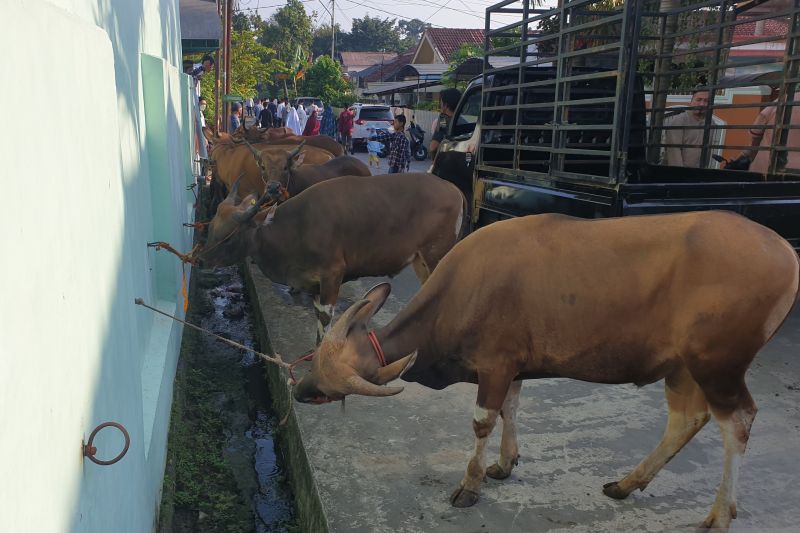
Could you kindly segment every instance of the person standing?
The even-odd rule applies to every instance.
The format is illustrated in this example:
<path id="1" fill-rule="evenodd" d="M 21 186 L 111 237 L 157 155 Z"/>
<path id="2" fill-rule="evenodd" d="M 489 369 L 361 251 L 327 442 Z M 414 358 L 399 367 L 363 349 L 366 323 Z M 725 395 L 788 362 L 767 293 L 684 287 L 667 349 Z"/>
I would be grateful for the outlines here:
<path id="1" fill-rule="evenodd" d="M 705 163 L 700 160 L 702 149 L 707 108 L 701 108 L 709 104 L 709 90 L 694 90 L 689 106 L 698 108 L 684 111 L 665 119 L 663 125 L 675 129 L 665 129 L 663 134 L 665 147 L 664 158 L 664 165 L 676 166 L 696 168 L 705 167 Z M 715 140 L 718 136 L 712 129 L 711 144 L 718 144 Z"/>
<path id="2" fill-rule="evenodd" d="M 273 118 L 273 122 L 271 127 L 282 127 L 282 120 L 279 115 L 279 108 L 277 103 L 277 99 L 273 100 L 274 101 L 265 100 L 265 108 L 269 110 Z"/>
<path id="3" fill-rule="evenodd" d="M 253 108 L 253 114 L 255 118 L 256 116 L 256 120 L 258 123 L 260 119 L 259 119 L 261 112 L 264 108 L 263 103 L 262 105 L 263 100 L 259 98 L 255 100 Z"/>
<path id="4" fill-rule="evenodd" d="M 233 134 L 237 130 L 238 130 L 241 124 L 240 116 L 241 114 L 241 106 L 237 103 L 232 103 L 231 106 L 230 124 L 229 125 L 230 128 L 228 133 Z"/>
<path id="5" fill-rule="evenodd" d="M 749 132 L 751 137 L 751 148 L 743 151 L 739 158 L 729 163 L 725 168 L 734 169 L 742 169 L 763 174 L 767 173 L 770 160 L 770 149 L 758 150 L 761 145 L 772 146 L 777 116 L 777 103 L 780 92 L 778 87 L 771 87 L 769 102 L 758 114 Z M 780 172 L 788 168 L 796 170 L 800 168 L 800 151 L 788 150 L 778 150 L 778 162 L 776 170 Z M 800 129 L 792 127 L 788 132 L 786 147 L 795 149 L 800 148 Z M 793 126 L 800 125 L 800 107 L 793 106 L 790 117 L 789 124 Z"/>
<path id="6" fill-rule="evenodd" d="M 440 113 L 439 117 L 432 127 L 432 139 L 429 148 L 429 153 L 432 160 L 438 148 L 445 136 L 448 130 L 456 108 L 461 97 L 461 92 L 453 87 L 440 92 Z"/>
<path id="7" fill-rule="evenodd" d="M 300 122 L 297 111 L 295 108 L 289 105 L 286 105 L 285 110 L 286 115 L 287 113 L 286 126 L 293 131 L 295 135 L 299 135 L 302 133 L 302 129 L 300 126 Z"/>
<path id="8" fill-rule="evenodd" d="M 284 101 L 277 104 L 277 112 L 274 116 L 276 120 L 276 127 L 281 127 L 285 126 L 286 117 L 285 112 L 286 112 L 285 105 Z"/>
<path id="9" fill-rule="evenodd" d="M 297 114 L 299 118 L 300 122 L 300 127 L 302 131 L 305 127 L 306 123 L 308 119 L 308 115 L 305 110 L 303 105 L 298 103 L 296 107 Z"/>
<path id="10" fill-rule="evenodd" d="M 352 133 L 354 125 L 354 115 L 352 109 L 346 106 L 345 109 L 339 114 L 338 126 L 341 139 L 341 143 L 347 153 L 348 150 L 352 154 Z"/>
<path id="11" fill-rule="evenodd" d="M 270 128 L 275 127 L 276 118 L 270 110 L 269 106 L 265 106 L 267 107 L 263 107 L 258 116 L 258 122 L 261 128 Z"/>
<path id="12" fill-rule="evenodd" d="M 320 132 L 322 135 L 326 135 L 331 137 L 335 137 L 336 133 L 334 116 L 332 108 L 327 102 L 324 106 L 324 110 L 322 116 Z"/>
<path id="13" fill-rule="evenodd" d="M 311 113 L 309 117 L 303 130 L 303 136 L 314 136 L 319 135 L 320 129 L 320 123 L 317 117 L 317 111 L 312 107 Z"/>
<path id="14" fill-rule="evenodd" d="M 253 111 L 254 103 L 252 97 L 249 97 L 246 102 L 246 116 L 250 117 L 253 116 Z"/>
<path id="15" fill-rule="evenodd" d="M 368 129 L 374 133 L 369 138 L 375 138 L 389 147 L 388 163 L 389 167 L 389 173 L 399 173 L 407 171 L 409 167 L 411 158 L 410 143 L 404 131 L 405 130 L 406 120 L 405 115 L 395 115 L 392 125 L 393 132 L 381 131 L 377 131 L 372 128 Z"/>

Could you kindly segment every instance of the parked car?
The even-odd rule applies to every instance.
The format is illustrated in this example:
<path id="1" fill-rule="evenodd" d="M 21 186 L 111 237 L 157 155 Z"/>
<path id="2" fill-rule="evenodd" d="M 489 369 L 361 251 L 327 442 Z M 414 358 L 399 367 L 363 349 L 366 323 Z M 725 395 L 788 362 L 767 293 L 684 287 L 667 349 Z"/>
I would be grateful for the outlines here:
<path id="1" fill-rule="evenodd" d="M 320 98 L 308 97 L 297 97 L 292 100 L 291 103 L 292 106 L 296 107 L 298 103 L 302 105 L 306 109 L 313 104 L 320 108 L 324 107 L 323 106 L 323 102 Z"/>
<path id="2" fill-rule="evenodd" d="M 376 130 L 391 128 L 394 118 L 390 107 L 385 105 L 359 104 L 354 104 L 351 108 L 354 114 L 354 124 L 352 138 L 353 150 L 355 150 L 356 145 L 365 146 L 369 136 L 368 128 L 372 128 Z"/>

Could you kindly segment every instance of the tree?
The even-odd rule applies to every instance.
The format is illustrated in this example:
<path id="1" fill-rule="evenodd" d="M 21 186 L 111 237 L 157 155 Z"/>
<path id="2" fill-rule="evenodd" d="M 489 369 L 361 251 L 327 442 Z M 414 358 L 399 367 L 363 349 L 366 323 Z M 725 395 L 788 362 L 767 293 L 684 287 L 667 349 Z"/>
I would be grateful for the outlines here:
<path id="1" fill-rule="evenodd" d="M 305 74 L 305 80 L 303 86 L 303 91 L 307 95 L 321 98 L 326 103 L 336 106 L 340 106 L 353 101 L 350 84 L 344 78 L 340 65 L 328 56 L 320 56 Z"/>
<path id="2" fill-rule="evenodd" d="M 473 43 L 464 43 L 452 54 L 449 60 L 449 66 L 442 76 L 442 82 L 453 87 L 458 87 L 466 83 L 456 79 L 455 72 L 458 67 L 468 59 L 475 57 L 483 57 L 483 50 L 480 45 Z"/>
<path id="3" fill-rule="evenodd" d="M 254 31 L 232 31 L 231 58 L 231 72 L 230 89 L 233 94 L 240 94 L 246 98 L 257 96 L 256 85 L 261 82 L 270 80 L 280 73 L 288 72 L 288 67 L 284 62 L 275 58 L 275 51 L 260 44 Z"/>
<path id="4" fill-rule="evenodd" d="M 362 19 L 354 18 L 352 24 L 352 29 L 350 34 L 343 39 L 343 49 L 354 51 L 400 51 L 400 33 L 395 23 L 397 19 L 382 19 L 365 15 Z"/>
<path id="5" fill-rule="evenodd" d="M 310 51 L 313 38 L 311 20 L 300 0 L 287 0 L 287 4 L 279 9 L 264 25 L 261 29 L 259 39 L 260 43 L 276 51 L 278 59 L 288 63 L 295 68 L 299 68 L 299 60 L 307 58 Z"/>
<path id="6" fill-rule="evenodd" d="M 415 18 L 408 20 L 400 20 L 398 23 L 398 27 L 399 31 L 402 36 L 401 45 L 401 49 L 408 49 L 417 45 L 425 29 L 430 28 L 430 24 Z"/>
<path id="7" fill-rule="evenodd" d="M 331 47 L 331 28 L 329 24 L 323 24 L 315 29 L 313 35 L 313 39 L 311 47 L 312 57 L 317 58 L 326 55 L 330 55 Z M 347 33 L 343 32 L 339 24 L 336 24 L 336 48 L 337 52 L 341 48 L 340 43 L 343 37 L 348 35 Z"/>

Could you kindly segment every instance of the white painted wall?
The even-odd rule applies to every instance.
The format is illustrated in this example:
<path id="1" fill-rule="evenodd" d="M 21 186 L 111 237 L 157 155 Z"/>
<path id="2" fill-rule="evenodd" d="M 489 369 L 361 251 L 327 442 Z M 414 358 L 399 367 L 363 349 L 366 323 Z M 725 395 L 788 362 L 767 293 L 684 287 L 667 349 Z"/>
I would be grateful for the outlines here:
<path id="1" fill-rule="evenodd" d="M 0 136 L 0 174 L 5 194 L 0 216 L 0 440 L 0 532 L 147 532 L 153 528 L 160 497 L 173 378 L 182 329 L 133 304 L 135 296 L 182 316 L 179 265 L 146 249 L 146 242 L 166 237 L 178 248 L 188 249 L 192 236 L 179 225 L 187 220 L 193 198 L 184 187 L 193 180 L 187 148 L 191 125 L 185 123 L 189 78 L 179 73 L 181 63 L 178 0 L 2 0 L 0 46 L 4 52 L 0 76 L 0 97 L 6 113 Z M 133 439 L 128 454 L 114 466 L 100 467 L 81 457 L 81 442 L 97 424 L 107 421 L 121 422 Z M 104 430 L 96 441 L 100 458 L 109 458 L 121 450 L 122 440 L 114 430 Z M 142 78 L 143 54 L 153 71 L 162 71 L 162 79 Z M 164 122 L 147 121 L 161 110 Z M 145 87 L 149 94 L 145 115 Z"/>

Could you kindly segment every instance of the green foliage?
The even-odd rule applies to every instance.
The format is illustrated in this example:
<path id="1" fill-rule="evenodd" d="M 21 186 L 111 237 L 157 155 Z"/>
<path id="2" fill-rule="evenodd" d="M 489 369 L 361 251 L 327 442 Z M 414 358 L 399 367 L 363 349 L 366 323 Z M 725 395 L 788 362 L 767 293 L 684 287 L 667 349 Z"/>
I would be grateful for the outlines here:
<path id="1" fill-rule="evenodd" d="M 462 81 L 455 78 L 455 72 L 458 67 L 468 59 L 475 57 L 483 57 L 483 50 L 480 45 L 473 43 L 464 43 L 454 52 L 449 59 L 449 66 L 442 76 L 442 83 L 449 86 L 463 89 L 466 84 L 466 80 Z"/>
<path id="2" fill-rule="evenodd" d="M 425 29 L 430 27 L 430 24 L 416 18 L 409 20 L 400 20 L 398 23 L 398 29 L 402 37 L 400 44 L 402 50 L 411 48 L 417 45 Z"/>
<path id="3" fill-rule="evenodd" d="M 399 28 L 395 25 L 396 19 L 382 19 L 365 15 L 362 19 L 353 18 L 351 33 L 343 35 L 343 50 L 356 51 L 384 51 L 388 52 L 399 51 L 401 47 L 400 42 L 401 38 Z"/>
<path id="4" fill-rule="evenodd" d="M 329 24 L 324 24 L 314 29 L 311 50 L 313 58 L 317 58 L 326 55 L 330 55 L 331 47 L 331 28 Z M 335 26 L 336 32 L 336 51 L 340 51 L 342 36 L 347 34 L 343 32 L 338 22 Z"/>
<path id="5" fill-rule="evenodd" d="M 255 32 L 250 30 L 232 32 L 231 79 L 230 86 L 232 94 L 240 94 L 246 98 L 257 96 L 255 87 L 261 81 L 269 79 L 277 73 L 287 71 L 287 65 L 282 61 L 274 58 L 275 51 L 260 44 L 257 40 Z"/>
<path id="6" fill-rule="evenodd" d="M 353 101 L 353 97 L 350 84 L 343 78 L 341 68 L 338 63 L 333 60 L 328 56 L 320 56 L 307 71 L 302 88 L 304 95 L 318 97 L 327 103 L 337 107 Z"/>
<path id="7" fill-rule="evenodd" d="M 276 51 L 277 57 L 293 68 L 298 68 L 301 61 L 308 57 L 313 38 L 310 18 L 307 14 L 303 5 L 299 0 L 287 0 L 286 5 L 280 8 L 260 29 L 260 43 Z"/>

